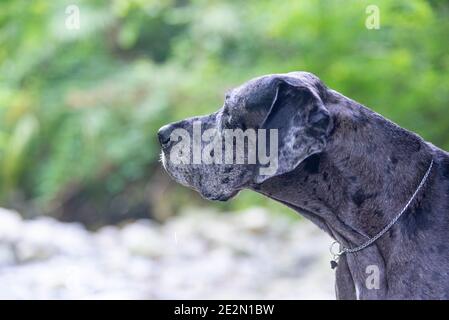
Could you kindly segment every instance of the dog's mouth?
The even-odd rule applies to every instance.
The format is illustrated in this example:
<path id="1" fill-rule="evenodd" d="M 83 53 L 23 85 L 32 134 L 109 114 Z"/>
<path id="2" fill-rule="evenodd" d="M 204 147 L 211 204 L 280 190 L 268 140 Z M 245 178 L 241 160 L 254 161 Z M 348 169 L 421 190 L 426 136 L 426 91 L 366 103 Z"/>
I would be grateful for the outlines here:
<path id="1" fill-rule="evenodd" d="M 203 189 L 200 180 L 195 182 L 184 175 L 178 173 L 176 169 L 171 166 L 166 154 L 163 150 L 160 155 L 160 161 L 164 169 L 170 177 L 179 183 L 198 192 L 204 199 L 212 201 L 217 201 L 224 202 L 229 200 L 234 197 L 239 193 L 240 189 L 236 189 L 229 193 L 222 193 L 224 194 L 212 192 Z"/>
<path id="2" fill-rule="evenodd" d="M 175 171 L 170 164 L 170 162 L 167 157 L 167 156 L 163 150 L 160 155 L 160 161 L 165 171 L 172 179 L 181 184 L 187 187 L 192 187 L 182 176 L 176 173 L 176 169 Z"/>

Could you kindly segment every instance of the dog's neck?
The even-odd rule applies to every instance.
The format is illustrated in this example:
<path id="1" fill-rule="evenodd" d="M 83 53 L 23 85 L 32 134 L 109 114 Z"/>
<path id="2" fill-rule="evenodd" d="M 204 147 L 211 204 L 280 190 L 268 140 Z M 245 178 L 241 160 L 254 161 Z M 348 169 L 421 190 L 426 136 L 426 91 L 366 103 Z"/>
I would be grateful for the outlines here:
<path id="1" fill-rule="evenodd" d="M 402 128 L 355 102 L 341 95 L 334 93 L 334 103 L 328 104 L 334 120 L 334 130 L 323 153 L 308 161 L 323 161 L 318 174 L 324 174 L 328 169 L 330 192 L 326 194 L 325 203 L 332 204 L 334 212 L 342 222 L 363 235 L 371 237 L 378 233 L 403 208 L 414 192 L 429 167 L 432 157 L 431 148 L 419 136 Z"/>
<path id="2" fill-rule="evenodd" d="M 344 245 L 350 248 L 361 244 L 378 233 L 402 209 L 413 194 L 429 166 L 432 158 L 431 147 L 416 135 L 403 129 L 361 105 L 337 93 L 332 93 L 327 106 L 333 117 L 334 128 L 325 150 L 308 158 L 293 171 L 275 179 L 279 179 L 279 183 L 264 183 L 254 188 L 259 192 L 283 203 L 293 208 L 315 223 Z M 382 237 L 372 247 L 357 255 L 361 260 L 364 254 L 377 256 L 379 263 L 386 263 L 397 244 Z M 283 185 L 282 190 L 273 187 Z M 374 258 L 366 258 L 367 263 Z"/>

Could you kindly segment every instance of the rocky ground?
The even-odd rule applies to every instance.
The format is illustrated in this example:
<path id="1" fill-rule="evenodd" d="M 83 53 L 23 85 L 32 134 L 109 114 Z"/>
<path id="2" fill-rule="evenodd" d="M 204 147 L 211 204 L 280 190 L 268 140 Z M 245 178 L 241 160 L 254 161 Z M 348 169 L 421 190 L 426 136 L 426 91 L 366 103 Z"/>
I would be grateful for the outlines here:
<path id="1" fill-rule="evenodd" d="M 329 238 L 310 223 L 303 221 L 292 221 L 284 217 L 273 216 L 261 209 L 253 209 L 237 214 L 217 214 L 202 210 L 197 211 L 191 210 L 160 225 L 150 221 L 137 221 L 121 227 L 109 226 L 92 233 L 77 224 L 61 223 L 45 216 L 34 220 L 23 220 L 17 213 L 0 208 L 0 299 L 220 299 L 334 299 L 334 275 L 329 266 Z"/>

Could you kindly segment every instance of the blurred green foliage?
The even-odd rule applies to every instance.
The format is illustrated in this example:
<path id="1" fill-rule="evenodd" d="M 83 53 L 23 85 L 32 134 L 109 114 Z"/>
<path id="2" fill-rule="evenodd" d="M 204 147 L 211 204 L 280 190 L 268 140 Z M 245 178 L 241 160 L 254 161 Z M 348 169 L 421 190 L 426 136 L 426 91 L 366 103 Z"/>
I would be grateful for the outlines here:
<path id="1" fill-rule="evenodd" d="M 79 205 L 70 207 L 63 204 L 75 199 L 89 212 L 126 215 L 133 211 L 153 214 L 159 210 L 170 212 L 198 198 L 181 187 L 167 186 L 159 171 L 156 132 L 162 124 L 186 117 L 211 112 L 220 107 L 226 90 L 257 75 L 302 70 L 314 72 L 329 86 L 368 106 L 441 147 L 449 149 L 449 118 L 445 113 L 449 105 L 449 2 L 443 1 L 406 0 L 392 1 L 331 0 L 289 1 L 139 0 L 53 1 L 2 0 L 0 4 L 0 205 L 15 206 L 26 204 L 40 212 L 57 212 L 63 210 L 81 210 Z M 252 193 L 243 192 L 236 200 L 220 206 L 239 208 L 262 202 L 278 210 L 277 206 Z M 380 30 L 368 30 L 365 26 L 366 8 L 371 3 L 380 8 Z M 80 11 L 80 29 L 66 29 L 66 6 L 76 4 Z"/>

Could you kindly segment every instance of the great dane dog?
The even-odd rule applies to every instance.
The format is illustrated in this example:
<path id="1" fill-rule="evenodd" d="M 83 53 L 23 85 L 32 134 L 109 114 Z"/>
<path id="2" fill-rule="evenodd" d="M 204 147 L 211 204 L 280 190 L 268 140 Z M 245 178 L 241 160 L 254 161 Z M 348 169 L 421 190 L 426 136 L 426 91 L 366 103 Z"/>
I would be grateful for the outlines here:
<path id="1" fill-rule="evenodd" d="M 162 162 L 169 175 L 178 182 L 196 190 L 206 199 L 226 201 L 243 189 L 250 189 L 284 204 L 306 217 L 337 241 L 344 248 L 355 248 L 370 240 L 376 240 L 356 252 L 346 252 L 340 255 L 336 272 L 336 294 L 338 299 L 449 299 L 449 154 L 358 103 L 325 86 L 319 78 L 309 72 L 292 72 L 284 74 L 272 74 L 253 79 L 229 92 L 222 107 L 213 114 L 187 119 L 161 127 L 158 134 L 162 150 Z M 277 129 L 278 161 L 276 170 L 270 174 L 261 175 L 259 162 L 248 164 L 196 164 L 177 163 L 170 152 L 177 142 L 170 138 L 175 129 L 181 128 L 191 133 L 194 121 L 201 121 L 202 131 L 212 128 L 221 133 L 226 128 Z M 367 284 L 368 270 L 377 270 L 378 283 L 373 286 Z M 372 239 L 384 229 L 388 230 L 378 238 Z M 201 141 L 199 149 L 206 148 Z M 402 215 L 395 221 L 401 211 Z"/>

